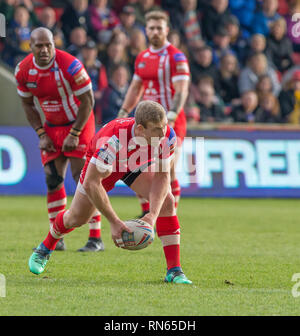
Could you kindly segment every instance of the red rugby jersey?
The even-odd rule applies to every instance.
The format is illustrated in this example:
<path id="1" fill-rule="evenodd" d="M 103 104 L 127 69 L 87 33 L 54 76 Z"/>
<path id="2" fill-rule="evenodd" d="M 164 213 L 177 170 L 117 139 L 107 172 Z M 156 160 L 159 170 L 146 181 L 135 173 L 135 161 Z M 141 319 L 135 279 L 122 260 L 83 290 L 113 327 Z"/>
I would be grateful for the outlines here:
<path id="1" fill-rule="evenodd" d="M 151 47 L 140 53 L 136 58 L 135 67 L 134 79 L 142 81 L 144 89 L 144 100 L 152 100 L 158 102 L 164 107 L 166 111 L 169 111 L 171 107 L 172 101 L 175 91 L 173 85 L 173 83 L 179 80 L 189 80 L 190 76 L 190 72 L 187 58 L 182 51 L 181 51 L 168 42 L 165 46 L 158 50 L 154 49 Z"/>
<path id="2" fill-rule="evenodd" d="M 80 61 L 68 53 L 55 48 L 55 55 L 50 64 L 45 67 L 41 67 L 36 64 L 33 54 L 29 55 L 16 66 L 15 72 L 15 76 L 17 83 L 17 92 L 22 97 L 34 97 L 34 103 L 37 110 L 45 115 L 46 120 L 52 124 L 59 125 L 66 124 L 75 120 L 77 115 L 80 102 L 76 96 L 78 96 L 92 89 L 91 81 L 84 67 Z"/>
<path id="3" fill-rule="evenodd" d="M 106 170 L 110 170 L 117 173 L 122 172 L 126 173 L 137 169 L 142 165 L 157 158 L 160 160 L 170 160 L 174 154 L 176 146 L 176 135 L 173 129 L 168 124 L 167 127 L 165 137 L 160 141 L 160 145 L 156 148 L 141 142 L 142 138 L 139 139 L 134 136 L 135 118 L 126 118 L 122 119 L 116 119 L 103 126 L 93 138 L 88 147 L 86 154 L 86 162 L 80 178 L 82 184 L 89 162 L 93 163 Z"/>

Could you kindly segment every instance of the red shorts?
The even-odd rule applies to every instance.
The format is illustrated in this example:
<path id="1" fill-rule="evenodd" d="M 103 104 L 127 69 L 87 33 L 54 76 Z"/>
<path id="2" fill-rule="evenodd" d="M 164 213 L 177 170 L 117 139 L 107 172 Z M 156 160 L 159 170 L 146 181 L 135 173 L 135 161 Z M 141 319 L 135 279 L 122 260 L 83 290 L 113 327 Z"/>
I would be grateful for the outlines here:
<path id="1" fill-rule="evenodd" d="M 186 136 L 186 129 L 187 127 L 186 122 L 186 118 L 184 110 L 182 109 L 178 115 L 178 116 L 173 127 L 177 137 L 177 146 L 179 147 L 181 146 L 185 136 Z"/>
<path id="2" fill-rule="evenodd" d="M 77 148 L 73 151 L 67 152 L 62 152 L 62 147 L 64 140 L 68 134 L 73 124 L 68 125 L 56 126 L 50 126 L 46 123 L 44 124 L 44 128 L 47 134 L 53 142 L 56 152 L 47 152 L 44 150 L 41 151 L 41 156 L 42 164 L 44 165 L 51 161 L 56 159 L 62 154 L 67 157 L 85 158 L 85 154 L 87 149 L 87 146 L 93 137 L 95 133 L 95 126 L 94 115 L 92 111 L 91 115 L 81 133 L 79 137 L 79 144 Z"/>

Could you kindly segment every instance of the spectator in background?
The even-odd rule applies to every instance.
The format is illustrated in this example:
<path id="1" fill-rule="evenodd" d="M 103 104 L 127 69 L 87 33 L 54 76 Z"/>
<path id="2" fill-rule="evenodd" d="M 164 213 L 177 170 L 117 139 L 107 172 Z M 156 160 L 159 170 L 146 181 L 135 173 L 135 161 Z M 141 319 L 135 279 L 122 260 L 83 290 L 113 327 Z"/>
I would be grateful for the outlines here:
<path id="1" fill-rule="evenodd" d="M 126 65 L 121 63 L 113 67 L 110 78 L 108 87 L 104 90 L 103 95 L 101 101 L 101 111 L 102 109 L 101 118 L 101 124 L 103 125 L 116 118 L 117 118 L 119 109 L 120 109 L 125 98 L 126 93 L 129 85 L 129 73 Z"/>
<path id="2" fill-rule="evenodd" d="M 23 5 L 16 7 L 13 18 L 7 30 L 6 42 L 4 48 L 2 57 L 9 65 L 14 67 L 20 61 L 31 51 L 30 44 L 30 39 L 31 31 L 33 27 L 30 23 L 30 14 L 27 8 Z"/>
<path id="3" fill-rule="evenodd" d="M 256 115 L 255 121 L 261 123 L 279 123 L 282 121 L 279 102 L 276 96 L 275 96 L 270 92 L 262 96 L 259 100 L 259 105 L 260 109 L 258 111 Z"/>
<path id="4" fill-rule="evenodd" d="M 264 0 L 262 3 L 262 9 L 257 12 L 254 16 L 251 26 L 252 26 L 252 32 L 255 33 L 259 33 L 265 35 L 265 36 L 269 34 L 270 30 L 271 23 L 277 20 L 281 17 L 278 13 L 277 11 L 278 7 L 278 0 Z"/>
<path id="5" fill-rule="evenodd" d="M 259 100 L 265 95 L 273 92 L 272 80 L 271 79 L 267 74 L 261 75 L 258 79 L 256 86 L 256 91 Z"/>
<path id="6" fill-rule="evenodd" d="M 240 64 L 244 64 L 247 54 L 248 40 L 250 35 L 247 31 L 241 30 L 240 25 L 238 20 L 234 15 L 230 15 L 225 25 L 226 30 L 227 30 L 230 37 L 230 48 L 233 50 L 237 57 Z"/>
<path id="7" fill-rule="evenodd" d="M 199 122 L 220 122 L 225 120 L 224 110 L 222 105 L 218 101 L 215 95 L 215 91 L 214 86 L 212 83 L 204 82 L 200 80 L 197 86 L 198 92 L 198 96 L 195 100 L 196 106 L 198 108 L 199 118 Z"/>
<path id="8" fill-rule="evenodd" d="M 282 17 L 272 23 L 270 30 L 270 34 L 267 39 L 267 43 L 266 54 L 269 60 L 276 70 L 282 73 L 288 69 L 293 66 L 293 62 L 292 57 L 293 50 L 292 43 L 286 35 L 286 20 Z"/>
<path id="9" fill-rule="evenodd" d="M 64 34 L 67 44 L 69 44 L 70 40 L 70 35 L 72 30 L 77 27 L 82 27 L 86 31 L 88 36 L 93 39 L 97 39 L 96 38 L 90 19 L 90 15 L 88 9 L 88 0 L 73 0 L 66 8 L 62 15 L 60 19 L 62 26 L 62 30 Z"/>
<path id="10" fill-rule="evenodd" d="M 230 11 L 228 7 L 228 0 L 211 0 L 211 2 L 207 5 L 203 11 L 202 22 L 202 29 L 204 37 L 209 41 L 211 41 L 216 32 L 219 27 L 224 27 L 230 15 Z"/>
<path id="11" fill-rule="evenodd" d="M 17 0 L 4 0 L 0 2 L 0 13 L 4 14 L 7 23 L 11 23 L 9 22 L 12 21 L 14 16 L 14 11 L 17 4 Z"/>
<path id="12" fill-rule="evenodd" d="M 39 19 L 43 27 L 48 28 L 53 34 L 55 45 L 56 48 L 63 49 L 65 45 L 65 42 L 63 33 L 59 26 L 59 25 L 56 19 L 56 14 L 53 8 L 52 8 L 48 6 L 42 9 Z"/>
<path id="13" fill-rule="evenodd" d="M 240 96 L 239 94 L 238 81 L 239 76 L 238 61 L 234 54 L 228 53 L 221 57 L 220 63 L 220 67 L 218 70 L 218 75 L 217 80 L 215 84 L 216 90 L 218 94 L 222 99 L 225 104 L 229 105 L 237 102 Z"/>
<path id="14" fill-rule="evenodd" d="M 134 72 L 135 61 L 138 54 L 146 49 L 147 49 L 147 45 L 146 38 L 143 32 L 138 28 L 137 29 L 133 29 L 130 35 L 129 45 L 127 48 L 127 52 L 128 66 L 131 74 L 135 73 Z"/>
<path id="15" fill-rule="evenodd" d="M 116 28 L 112 33 L 109 43 L 116 43 L 121 44 L 126 48 L 129 44 L 129 39 L 125 33 L 121 30 L 118 28 Z"/>
<path id="16" fill-rule="evenodd" d="M 218 68 L 220 60 L 222 56 L 228 53 L 234 53 L 230 46 L 230 36 L 228 32 L 225 27 L 220 27 L 215 33 L 213 37 L 212 47 L 213 55 L 213 62 Z"/>
<path id="17" fill-rule="evenodd" d="M 121 63 L 127 63 L 127 60 L 126 49 L 124 45 L 119 43 L 112 42 L 111 41 L 107 47 L 107 48 L 103 54 L 103 56 L 102 60 L 101 60 L 105 67 L 107 72 L 108 78 L 110 78 L 112 69 L 117 65 Z"/>
<path id="18" fill-rule="evenodd" d="M 174 30 L 178 31 L 187 47 L 192 48 L 199 47 L 203 46 L 204 43 L 202 39 L 200 17 L 200 13 L 197 9 L 197 0 L 180 0 L 180 6 L 174 8 L 170 7 L 169 11 L 171 24 Z"/>
<path id="19" fill-rule="evenodd" d="M 114 29 L 120 26 L 120 20 L 112 9 L 108 7 L 107 0 L 92 0 L 92 3 L 89 8 L 89 12 L 91 19 L 91 24 L 93 29 L 96 33 L 98 42 L 103 44 L 107 44 L 110 40 L 112 33 Z"/>
<path id="20" fill-rule="evenodd" d="M 285 17 L 287 24 L 287 35 L 290 40 L 291 40 L 293 47 L 294 52 L 300 53 L 300 34 L 295 34 L 295 29 L 298 33 L 300 30 L 300 28 L 297 29 L 297 25 L 299 24 L 299 20 L 295 22 L 295 21 L 292 20 L 294 14 L 300 13 L 300 1 L 295 1 L 297 2 L 292 2 L 289 6 L 289 12 Z"/>
<path id="21" fill-rule="evenodd" d="M 256 8 L 256 0 L 229 0 L 229 7 L 231 11 L 231 13 L 237 17 L 241 25 L 241 30 L 244 32 L 249 33 L 253 30 L 252 29 L 251 25 L 253 20 Z"/>
<path id="22" fill-rule="evenodd" d="M 136 23 L 144 27 L 146 24 L 145 17 L 146 13 L 150 11 L 161 10 L 161 7 L 155 4 L 155 0 L 137 0 L 132 6 L 134 7 L 135 11 L 136 19 Z"/>
<path id="23" fill-rule="evenodd" d="M 248 64 L 241 72 L 238 83 L 241 95 L 242 94 L 247 91 L 255 90 L 256 85 L 260 76 L 267 74 L 270 78 L 272 82 L 273 92 L 277 97 L 281 88 L 277 75 L 274 69 L 269 66 L 267 59 L 265 55 L 261 53 L 257 53 L 252 55 L 249 60 Z"/>
<path id="24" fill-rule="evenodd" d="M 205 76 L 204 75 L 212 77 L 215 82 L 217 78 L 217 68 L 215 64 L 213 64 L 213 56 L 211 47 L 207 46 L 203 46 L 192 51 L 191 72 L 192 77 L 192 81 L 195 85 L 197 83 L 201 76 Z"/>
<path id="25" fill-rule="evenodd" d="M 248 48 L 247 53 L 247 57 L 245 60 L 246 62 L 248 57 L 248 59 L 254 54 L 261 53 L 265 53 L 266 47 L 266 39 L 264 35 L 260 34 L 253 34 L 250 39 L 249 47 Z"/>
<path id="26" fill-rule="evenodd" d="M 231 117 L 232 117 L 234 122 L 238 122 L 242 123 L 246 122 L 248 123 L 252 123 L 256 122 L 256 115 L 261 113 L 260 110 L 261 110 L 259 106 L 258 105 L 258 98 L 256 93 L 257 92 L 249 90 L 251 91 L 245 91 L 242 95 L 241 100 L 241 104 L 234 106 L 231 113 Z"/>
<path id="27" fill-rule="evenodd" d="M 182 38 L 179 32 L 175 30 L 170 30 L 169 34 L 168 35 L 168 41 L 174 46 L 180 50 L 189 58 L 189 51 L 186 45 L 186 44 L 183 43 Z"/>
<path id="28" fill-rule="evenodd" d="M 70 43 L 71 43 L 68 47 L 66 51 L 77 58 L 78 58 L 81 51 L 81 48 L 87 43 L 88 37 L 87 39 L 87 34 L 84 28 L 82 27 L 76 27 L 71 31 L 70 38 Z"/>
<path id="29" fill-rule="evenodd" d="M 281 111 L 283 122 L 296 124 L 300 124 L 300 70 L 295 71 L 290 81 L 287 85 L 285 89 L 280 92 L 279 99 Z"/>
<path id="30" fill-rule="evenodd" d="M 34 6 L 32 1 L 30 0 L 21 0 L 23 1 L 17 0 L 4 0 L 0 2 L 0 13 L 3 13 L 8 24 L 9 25 L 14 19 L 14 15 L 15 9 L 19 6 L 24 6 L 28 11 L 30 17 L 29 20 L 30 25 L 33 27 L 39 26 L 40 23 L 34 10 Z"/>
<path id="31" fill-rule="evenodd" d="M 84 66 L 91 80 L 95 101 L 95 105 L 94 109 L 95 117 L 96 124 L 99 123 L 99 116 L 101 116 L 101 100 L 102 94 L 104 90 L 108 85 L 108 81 L 105 67 L 103 65 L 98 58 L 98 52 L 96 43 L 94 41 L 90 40 L 82 47 L 81 54 L 78 59 L 81 59 Z"/>
<path id="32" fill-rule="evenodd" d="M 130 37 L 130 36 L 133 31 L 134 30 L 138 29 L 144 32 L 144 27 L 136 23 L 136 19 L 135 10 L 132 6 L 124 6 L 121 11 L 119 15 L 120 19 L 120 29 L 126 34 L 129 39 Z"/>

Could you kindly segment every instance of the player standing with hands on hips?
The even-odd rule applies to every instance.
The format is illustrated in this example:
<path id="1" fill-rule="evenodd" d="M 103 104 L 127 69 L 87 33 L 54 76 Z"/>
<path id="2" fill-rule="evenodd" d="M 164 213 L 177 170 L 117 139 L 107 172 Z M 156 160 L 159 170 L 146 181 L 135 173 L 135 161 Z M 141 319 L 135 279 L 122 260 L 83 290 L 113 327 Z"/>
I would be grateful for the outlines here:
<path id="1" fill-rule="evenodd" d="M 93 110 L 94 100 L 91 81 L 86 71 L 80 61 L 71 55 L 54 47 L 53 35 L 50 30 L 41 27 L 32 31 L 30 41 L 32 53 L 19 63 L 16 68 L 15 73 L 17 84 L 17 91 L 22 100 L 22 104 L 28 121 L 39 137 L 39 146 L 47 184 L 47 203 L 50 226 L 54 223 L 56 215 L 65 208 L 67 200 L 64 184 L 64 180 L 68 163 L 70 161 L 72 176 L 77 184 L 85 159 L 85 154 L 88 144 L 95 133 L 95 126 Z M 80 251 L 99 251 L 104 249 L 101 237 L 101 219 L 99 211 L 95 213 L 90 220 L 90 235 L 86 246 Z M 57 246 L 57 250 L 65 250 L 65 245 L 62 238 Z M 40 113 L 45 115 L 45 122 L 43 126 Z"/>
<path id="2" fill-rule="evenodd" d="M 87 152 L 87 158 L 75 194 L 69 210 L 60 212 L 57 216 L 47 236 L 32 255 L 29 260 L 29 270 L 36 275 L 42 273 L 57 243 L 62 236 L 72 231 L 77 227 L 85 224 L 96 210 L 100 211 L 108 220 L 110 224 L 112 238 L 116 246 L 123 247 L 122 231 L 132 232 L 117 215 L 110 202 L 107 192 L 113 189 L 116 182 L 120 179 L 135 192 L 149 201 L 150 207 L 149 212 L 141 219 L 153 226 L 156 225 L 157 234 L 162 243 L 167 267 L 166 282 L 181 284 L 191 284 L 181 269 L 180 254 L 180 225 L 176 213 L 174 197 L 170 191 L 170 167 L 176 147 L 176 135 L 173 129 L 168 125 L 164 108 L 158 102 L 144 101 L 138 104 L 134 118 L 116 119 L 105 125 L 93 138 L 89 145 Z"/>
<path id="3" fill-rule="evenodd" d="M 146 14 L 146 34 L 150 43 L 150 47 L 138 55 L 135 62 L 135 72 L 124 101 L 118 115 L 119 118 L 127 117 L 130 112 L 136 107 L 142 95 L 144 100 L 152 100 L 161 104 L 164 108 L 166 112 L 169 125 L 173 127 L 177 137 L 177 148 L 174 161 L 171 168 L 171 186 L 172 192 L 175 198 L 175 206 L 177 207 L 180 196 L 180 186 L 175 173 L 175 169 L 180 153 L 182 143 L 186 134 L 186 121 L 185 114 L 183 109 L 188 93 L 190 74 L 188 61 L 183 52 L 174 47 L 167 39 L 169 30 L 167 14 L 161 11 L 153 11 Z M 143 214 L 149 212 L 149 203 L 138 195 L 142 206 Z"/>

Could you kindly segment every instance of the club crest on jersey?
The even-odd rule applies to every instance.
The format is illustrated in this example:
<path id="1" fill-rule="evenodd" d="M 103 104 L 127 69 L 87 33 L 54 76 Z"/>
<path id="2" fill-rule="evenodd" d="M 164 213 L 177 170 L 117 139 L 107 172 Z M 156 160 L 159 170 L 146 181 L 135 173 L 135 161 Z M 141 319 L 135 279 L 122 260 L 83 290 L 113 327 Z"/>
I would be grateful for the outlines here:
<path id="1" fill-rule="evenodd" d="M 82 64 L 78 61 L 80 60 L 75 59 L 71 64 L 67 70 L 68 73 L 73 76 L 74 75 L 78 73 L 82 68 Z"/>
<path id="2" fill-rule="evenodd" d="M 35 76 L 34 75 L 38 74 L 38 71 L 35 69 L 30 69 L 29 71 L 29 75 Z"/>
<path id="3" fill-rule="evenodd" d="M 139 63 L 137 67 L 140 68 L 144 68 L 145 66 L 145 62 L 140 62 L 142 63 Z"/>

